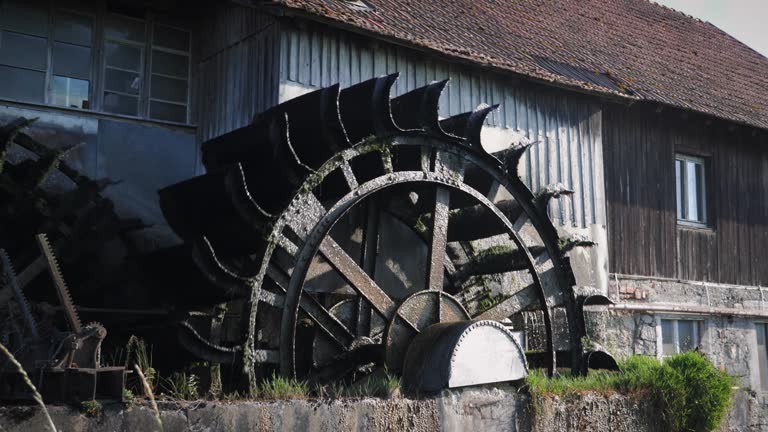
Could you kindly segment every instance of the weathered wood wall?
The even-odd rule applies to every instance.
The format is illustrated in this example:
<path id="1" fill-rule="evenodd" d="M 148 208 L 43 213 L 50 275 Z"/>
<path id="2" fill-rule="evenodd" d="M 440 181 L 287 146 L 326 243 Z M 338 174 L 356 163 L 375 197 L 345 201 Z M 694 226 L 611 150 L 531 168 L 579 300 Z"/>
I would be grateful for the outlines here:
<path id="1" fill-rule="evenodd" d="M 481 103 L 500 104 L 499 110 L 489 118 L 488 125 L 503 129 L 520 129 L 527 137 L 540 141 L 527 154 L 522 174 L 534 192 L 550 183 L 561 182 L 577 191 L 572 200 L 553 201 L 549 212 L 554 221 L 562 225 L 584 228 L 605 222 L 602 168 L 601 116 L 599 102 L 593 98 L 519 81 L 513 78 L 457 64 L 413 50 L 311 23 L 299 24 L 287 21 L 281 25 L 280 44 L 280 80 L 283 87 L 321 87 L 339 82 L 342 88 L 376 76 L 397 72 L 401 74 L 393 89 L 393 97 L 436 80 L 451 79 L 440 103 L 440 116 L 445 117 L 473 110 Z M 295 96 L 295 91 L 283 91 L 283 100 Z M 495 136 L 502 140 L 509 136 L 502 133 Z"/>
<path id="2" fill-rule="evenodd" d="M 277 25 L 273 16 L 250 9 L 223 2 L 209 10 L 211 15 L 202 19 L 200 28 L 196 31 L 197 51 L 195 72 L 198 137 L 201 142 L 250 123 L 255 114 L 277 104 L 279 55 L 278 50 Z"/>
<path id="3" fill-rule="evenodd" d="M 707 123 L 697 116 L 683 118 L 680 112 L 668 109 L 658 113 L 646 107 L 636 106 L 629 108 L 609 104 L 604 107 L 603 131 L 606 195 L 608 214 L 609 258 L 611 272 L 747 285 L 768 285 L 768 264 L 764 258 L 768 247 L 768 138 L 764 131 L 754 134 L 750 128 L 742 127 L 731 130 L 722 122 Z M 677 224 L 674 156 L 678 153 L 702 156 L 707 160 L 707 196 L 710 225 L 708 229 L 685 227 Z"/>

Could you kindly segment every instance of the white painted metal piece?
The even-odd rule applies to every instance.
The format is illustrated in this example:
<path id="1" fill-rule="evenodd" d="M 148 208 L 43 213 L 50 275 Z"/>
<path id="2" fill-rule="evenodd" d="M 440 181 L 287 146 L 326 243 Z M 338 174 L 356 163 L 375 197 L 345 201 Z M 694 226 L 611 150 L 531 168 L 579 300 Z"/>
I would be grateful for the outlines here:
<path id="1" fill-rule="evenodd" d="M 472 324 L 461 335 L 453 350 L 449 372 L 448 387 L 452 388 L 491 383 L 518 380 L 526 377 L 528 372 L 524 353 L 514 335 L 501 324 L 494 321 L 480 321 Z"/>

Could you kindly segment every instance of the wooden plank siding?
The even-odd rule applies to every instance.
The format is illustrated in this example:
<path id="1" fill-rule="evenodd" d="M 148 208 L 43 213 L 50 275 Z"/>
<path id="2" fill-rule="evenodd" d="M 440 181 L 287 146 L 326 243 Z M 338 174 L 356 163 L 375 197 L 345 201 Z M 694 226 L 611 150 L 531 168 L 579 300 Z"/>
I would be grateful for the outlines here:
<path id="1" fill-rule="evenodd" d="M 603 132 L 610 271 L 622 274 L 653 276 L 744 285 L 768 286 L 768 263 L 764 260 L 768 247 L 768 139 L 764 131 L 757 132 L 745 127 L 732 128 L 723 122 L 708 123 L 699 116 L 683 117 L 679 111 L 667 109 L 659 113 L 640 104 L 630 108 L 606 103 L 603 112 Z M 692 228 L 677 224 L 674 157 L 676 153 L 703 157 L 705 161 L 708 228 Z"/>
<path id="2" fill-rule="evenodd" d="M 520 174 L 534 192 L 552 183 L 561 182 L 577 191 L 572 199 L 553 200 L 549 210 L 552 218 L 559 225 L 586 228 L 593 224 L 605 224 L 602 170 L 602 135 L 600 104 L 596 99 L 520 80 L 510 76 L 500 75 L 454 63 L 416 51 L 317 24 L 284 22 L 281 26 L 280 80 L 282 84 L 314 88 L 339 82 L 343 88 L 380 75 L 399 72 L 400 76 L 393 87 L 392 96 L 395 97 L 436 80 L 451 79 L 440 100 L 439 116 L 446 117 L 473 110 L 482 103 L 500 104 L 500 108 L 488 118 L 487 125 L 502 129 L 516 129 L 537 142 L 526 155 Z"/>
<path id="3" fill-rule="evenodd" d="M 195 65 L 198 139 L 204 141 L 250 123 L 256 114 L 276 104 L 278 96 L 279 56 L 278 26 L 274 17 L 252 9 L 233 5 L 222 4 L 210 9 L 213 15 L 203 20 L 201 28 L 196 32 L 199 56 Z"/>

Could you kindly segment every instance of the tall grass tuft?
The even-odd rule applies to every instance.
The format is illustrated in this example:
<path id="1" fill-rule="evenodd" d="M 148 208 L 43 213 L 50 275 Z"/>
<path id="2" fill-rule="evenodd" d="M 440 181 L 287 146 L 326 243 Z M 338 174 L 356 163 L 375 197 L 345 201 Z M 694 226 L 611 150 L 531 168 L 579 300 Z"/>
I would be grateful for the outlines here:
<path id="1" fill-rule="evenodd" d="M 669 358 L 662 362 L 654 358 L 645 356 L 632 356 L 619 363 L 620 372 L 590 371 L 588 375 L 575 377 L 567 375 L 550 379 L 541 371 L 532 371 L 527 378 L 527 385 L 536 404 L 543 395 L 557 395 L 562 396 L 591 391 L 595 391 L 603 393 L 618 392 L 626 394 L 638 392 L 655 399 L 662 408 L 662 419 L 665 429 L 672 432 L 695 431 L 711 431 L 717 429 L 724 418 L 731 403 L 734 378 L 713 366 L 711 362 L 698 352 L 686 352 Z"/>
<path id="2" fill-rule="evenodd" d="M 42 397 L 36 387 L 31 381 L 26 372 L 18 361 L 13 355 L 1 342 L 0 344 L 0 351 L 7 357 L 22 376 L 24 382 L 28 385 L 32 392 L 33 398 L 40 406 L 47 421 L 47 425 L 52 432 L 57 432 L 55 425 L 43 401 Z"/>
<path id="3" fill-rule="evenodd" d="M 303 399 L 307 398 L 309 390 L 309 384 L 303 381 L 299 381 L 294 378 L 286 378 L 273 373 L 271 378 L 260 381 L 257 389 L 258 397 L 266 399 Z"/>

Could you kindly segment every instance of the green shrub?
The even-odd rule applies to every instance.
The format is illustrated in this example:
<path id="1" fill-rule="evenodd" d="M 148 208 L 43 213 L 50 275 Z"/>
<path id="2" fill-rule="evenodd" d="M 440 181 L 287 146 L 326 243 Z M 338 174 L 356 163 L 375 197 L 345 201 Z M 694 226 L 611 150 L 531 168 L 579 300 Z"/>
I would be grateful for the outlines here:
<path id="1" fill-rule="evenodd" d="M 544 395 L 552 394 L 562 396 L 588 391 L 629 393 L 640 392 L 654 399 L 662 408 L 662 419 L 666 430 L 673 432 L 710 431 L 717 429 L 725 416 L 730 405 L 734 380 L 726 373 L 715 368 L 710 361 L 698 352 L 687 352 L 669 358 L 662 362 L 654 358 L 645 356 L 632 356 L 619 363 L 620 372 L 590 371 L 588 375 L 575 377 L 567 375 L 549 379 L 542 371 L 531 371 L 527 379 L 527 384 L 535 404 Z"/>

